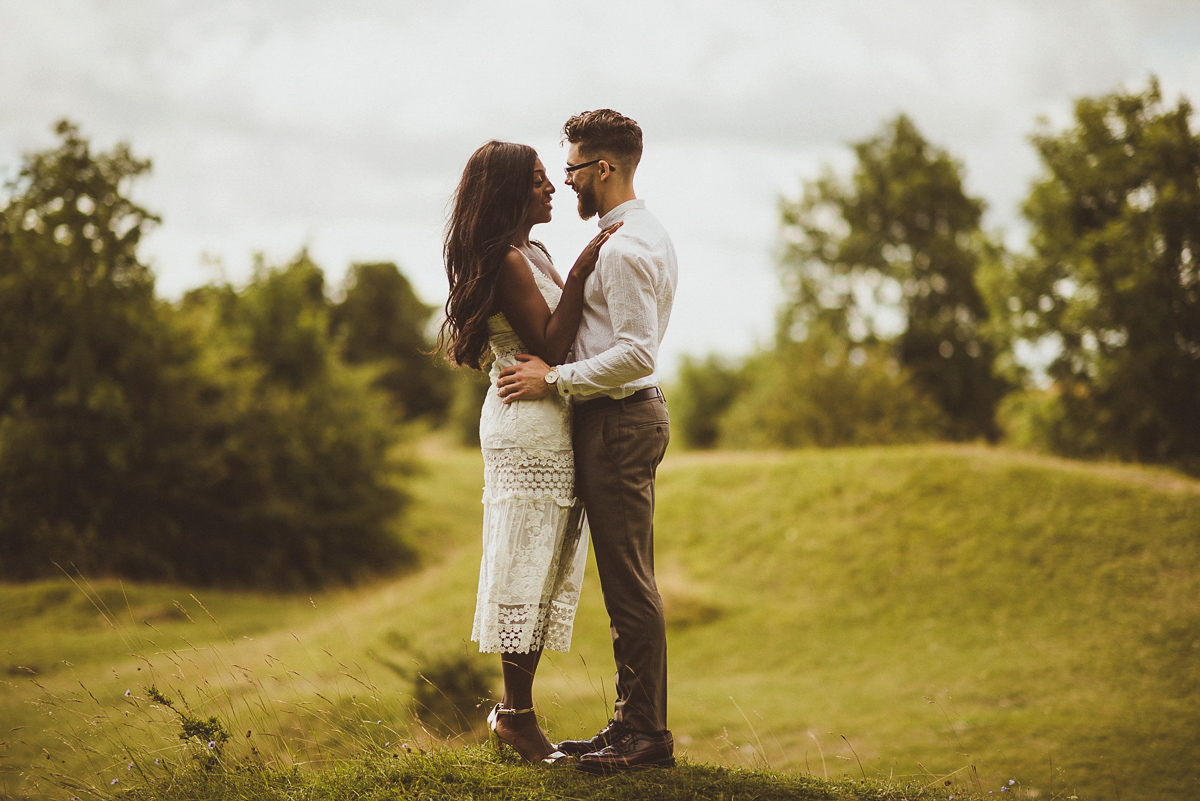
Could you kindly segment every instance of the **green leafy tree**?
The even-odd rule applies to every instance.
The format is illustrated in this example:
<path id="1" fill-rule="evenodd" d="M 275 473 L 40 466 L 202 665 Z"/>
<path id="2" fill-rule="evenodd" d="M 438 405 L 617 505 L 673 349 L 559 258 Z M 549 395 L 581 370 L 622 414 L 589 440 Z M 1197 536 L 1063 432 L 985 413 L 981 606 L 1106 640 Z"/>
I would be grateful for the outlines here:
<path id="1" fill-rule="evenodd" d="M 293 261 L 281 269 L 269 267 L 259 256 L 252 282 L 240 293 L 225 292 L 223 308 L 227 324 L 239 329 L 248 336 L 247 345 L 254 358 L 264 366 L 271 382 L 295 389 L 311 386 L 326 377 L 335 357 L 330 336 L 330 310 L 325 291 L 324 273 L 303 249 Z"/>
<path id="2" fill-rule="evenodd" d="M 806 187 L 800 199 L 781 203 L 783 251 L 781 262 L 787 296 L 779 327 L 782 341 L 802 340 L 819 330 L 855 344 L 887 343 L 918 389 L 936 402 L 948 420 L 947 434 L 955 438 L 998 437 L 995 409 L 1009 386 L 995 372 L 996 348 L 986 334 L 988 309 L 976 283 L 976 272 L 994 248 L 980 230 L 983 202 L 967 195 L 962 185 L 961 167 L 947 152 L 928 143 L 903 114 L 887 124 L 880 135 L 854 145 L 858 163 L 849 182 L 829 173 Z"/>
<path id="3" fill-rule="evenodd" d="M 343 582 L 404 565 L 414 553 L 397 538 L 395 524 L 407 500 L 400 482 L 407 470 L 386 395 L 372 386 L 374 372 L 342 363 L 329 332 L 329 308 L 322 271 L 302 252 L 292 263 L 276 269 L 260 264 L 253 281 L 239 292 L 230 287 L 206 287 L 188 294 L 180 308 L 205 369 L 194 372 L 191 395 L 203 409 L 191 450 L 205 456 L 206 471 L 193 478 L 201 483 L 186 516 L 225 534 L 183 560 L 195 574 L 193 580 L 288 588 Z"/>
<path id="4" fill-rule="evenodd" d="M 1106 453 L 1126 458 L 1181 462 L 1200 470 L 1200 139 L 1190 128 L 1191 105 L 1182 98 L 1173 109 L 1164 104 L 1156 79 L 1143 93 L 1120 92 L 1076 102 L 1074 126 L 1057 133 L 1044 128 L 1032 138 L 1045 168 L 1023 208 L 1032 228 L 1032 256 L 1015 261 L 1001 292 L 1016 333 L 1030 340 L 1049 339 L 1059 350 L 1049 367 L 1057 409 L 1051 429 L 1051 444 L 1062 452 L 1082 454 Z"/>
<path id="5" fill-rule="evenodd" d="M 305 258 L 283 270 L 262 269 L 248 288 L 210 287 L 193 293 L 177 307 L 155 299 L 153 275 L 136 254 L 141 233 L 156 217 L 127 199 L 127 183 L 150 168 L 122 145 L 95 155 L 76 127 L 64 121 L 57 149 L 27 157 L 0 217 L 0 577 L 30 578 L 74 567 L 91 574 L 284 588 L 345 581 L 402 564 L 411 554 L 396 537 L 394 523 L 406 500 L 399 482 L 404 468 L 384 396 L 370 387 L 371 373 L 342 364 L 332 343 L 322 274 Z"/>
<path id="6" fill-rule="evenodd" d="M 408 280 L 393 263 L 354 264 L 348 276 L 344 299 L 333 307 L 331 317 L 345 359 L 352 364 L 375 364 L 380 372 L 376 384 L 390 394 L 401 417 L 409 420 L 424 418 L 436 423 L 443 422 L 447 416 L 453 390 L 450 371 L 443 359 L 434 356 L 426 333 L 434 308 L 420 301 Z"/>
<path id="7" fill-rule="evenodd" d="M 683 443 L 692 448 L 712 448 L 719 444 L 721 418 L 734 402 L 742 388 L 744 372 L 741 367 L 713 355 L 701 361 L 686 356 L 683 360 L 672 396 L 672 414 Z"/>
<path id="8" fill-rule="evenodd" d="M 27 157 L 17 178 L 6 187 L 10 196 L 0 215 L 0 570 L 11 577 L 52 568 L 51 561 L 87 563 L 90 555 L 113 544 L 105 516 L 135 470 L 143 446 L 140 427 L 153 401 L 157 385 L 159 336 L 153 276 L 135 252 L 143 232 L 158 218 L 127 198 L 126 185 L 151 167 L 149 161 L 136 159 L 125 144 L 109 152 L 94 154 L 73 123 L 57 124 L 58 148 Z"/>

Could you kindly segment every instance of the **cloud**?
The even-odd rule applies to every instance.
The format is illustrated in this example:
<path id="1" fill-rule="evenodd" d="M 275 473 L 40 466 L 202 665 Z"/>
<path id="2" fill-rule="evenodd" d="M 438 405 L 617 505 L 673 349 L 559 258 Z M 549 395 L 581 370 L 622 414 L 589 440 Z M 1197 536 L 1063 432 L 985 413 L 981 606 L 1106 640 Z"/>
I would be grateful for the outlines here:
<path id="1" fill-rule="evenodd" d="M 1066 125 L 1075 97 L 1141 86 L 1154 70 L 1168 93 L 1200 97 L 1200 5 L 1144 0 L 1045 3 L 1034 0 L 883 2 L 749 2 L 616 0 L 603 7 L 538 0 L 527 2 L 344 2 L 219 0 L 203 4 L 41 0 L 2 6 L 6 45 L 0 52 L 0 169 L 11 176 L 22 152 L 52 145 L 51 123 L 64 115 L 79 121 L 99 148 L 124 139 L 155 164 L 153 175 L 135 190 L 141 200 L 164 216 L 164 225 L 145 242 L 165 292 L 172 295 L 215 276 L 200 254 L 218 255 L 234 280 L 248 273 L 252 251 L 281 261 L 306 244 L 335 281 L 352 260 L 398 261 L 427 299 L 437 302 L 444 293 L 439 244 L 447 201 L 469 152 L 490 137 L 533 143 L 554 175 L 563 162 L 557 134 L 564 118 L 586 108 L 613 106 L 641 121 L 648 142 L 638 187 L 671 229 L 684 264 L 683 282 L 665 353 L 741 352 L 769 336 L 777 291 L 771 262 L 778 194 L 793 194 L 826 163 L 844 171 L 851 165 L 847 144 L 873 134 L 895 113 L 908 112 L 926 136 L 965 162 L 968 189 L 990 201 L 988 223 L 1021 232 L 1016 209 L 1039 165 L 1026 140 L 1039 114 Z M 567 266 L 592 227 L 574 218 L 571 201 L 560 192 L 555 221 L 538 233 Z"/>

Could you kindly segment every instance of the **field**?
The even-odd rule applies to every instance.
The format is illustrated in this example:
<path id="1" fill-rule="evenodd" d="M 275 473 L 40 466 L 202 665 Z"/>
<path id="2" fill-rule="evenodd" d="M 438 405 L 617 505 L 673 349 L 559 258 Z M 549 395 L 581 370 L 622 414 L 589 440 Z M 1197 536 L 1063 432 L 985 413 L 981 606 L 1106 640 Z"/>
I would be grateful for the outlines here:
<path id="1" fill-rule="evenodd" d="M 690 763 L 768 768 L 813 776 L 891 778 L 1048 798 L 1190 798 L 1200 796 L 1200 483 L 1159 469 L 1075 463 L 980 447 L 923 446 L 786 453 L 671 453 L 660 473 L 657 560 L 669 625 L 672 730 Z M 150 698 L 152 686 L 197 721 L 215 715 L 232 736 L 227 748 L 251 749 L 274 764 L 322 764 L 355 753 L 478 743 L 483 708 L 469 721 L 417 719 L 413 696 L 466 670 L 488 679 L 495 660 L 472 655 L 469 634 L 477 569 L 481 464 L 477 454 L 430 441 L 409 526 L 423 553 L 423 569 L 386 583 L 308 597 L 219 592 L 70 578 L 0 589 L 0 796 L 62 798 L 61 776 L 82 796 L 113 794 L 186 748 L 205 756 L 205 742 L 181 743 L 178 715 Z M 589 574 L 572 653 L 546 655 L 536 689 L 552 737 L 587 735 L 608 720 L 612 689 L 607 626 L 594 573 Z"/>

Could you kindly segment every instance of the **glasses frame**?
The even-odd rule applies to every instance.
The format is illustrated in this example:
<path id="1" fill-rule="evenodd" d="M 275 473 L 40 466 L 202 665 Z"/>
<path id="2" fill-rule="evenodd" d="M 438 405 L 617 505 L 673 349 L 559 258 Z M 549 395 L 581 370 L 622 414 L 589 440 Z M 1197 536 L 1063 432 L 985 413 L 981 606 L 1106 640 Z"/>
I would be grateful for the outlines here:
<path id="1" fill-rule="evenodd" d="M 603 161 L 609 164 L 609 169 L 615 171 L 615 167 L 604 158 L 600 158 L 574 165 L 569 165 L 564 168 L 565 175 L 569 177 L 576 171 L 599 163 Z"/>

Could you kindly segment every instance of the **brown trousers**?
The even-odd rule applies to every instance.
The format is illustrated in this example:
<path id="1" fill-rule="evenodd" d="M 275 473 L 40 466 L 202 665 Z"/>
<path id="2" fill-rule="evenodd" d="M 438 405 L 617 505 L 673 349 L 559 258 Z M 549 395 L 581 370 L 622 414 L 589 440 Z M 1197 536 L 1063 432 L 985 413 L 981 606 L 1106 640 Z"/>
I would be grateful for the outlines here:
<path id="1" fill-rule="evenodd" d="M 584 402 L 574 407 L 574 447 L 576 471 L 576 491 L 587 512 L 604 601 L 609 617 L 617 674 L 614 719 L 635 730 L 649 732 L 666 730 L 667 680 L 665 625 L 662 603 L 654 576 L 653 526 L 655 474 L 669 442 L 669 419 L 664 399 L 658 394 L 645 400 Z"/>

